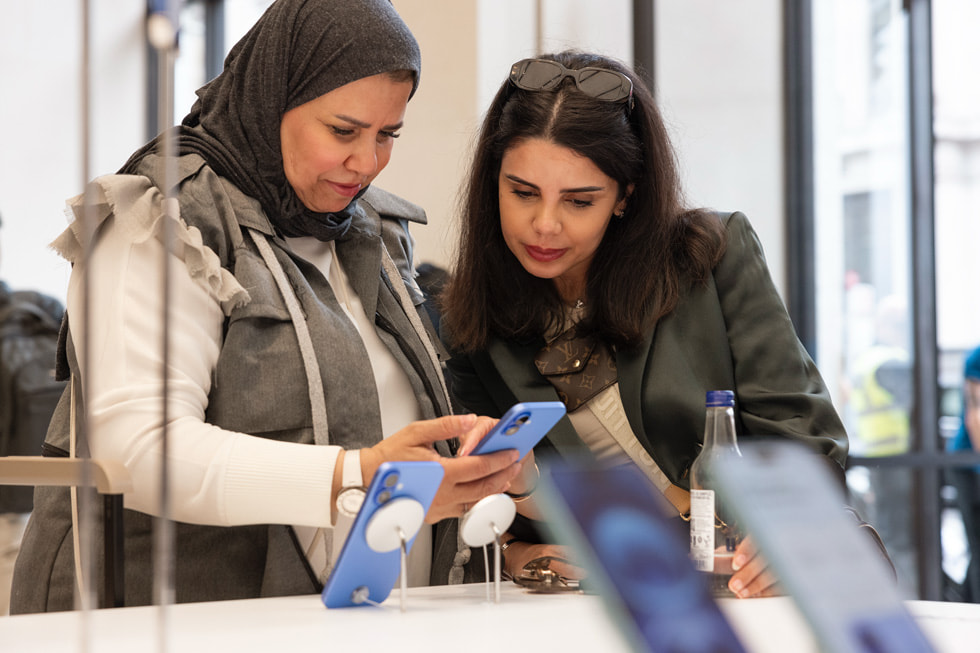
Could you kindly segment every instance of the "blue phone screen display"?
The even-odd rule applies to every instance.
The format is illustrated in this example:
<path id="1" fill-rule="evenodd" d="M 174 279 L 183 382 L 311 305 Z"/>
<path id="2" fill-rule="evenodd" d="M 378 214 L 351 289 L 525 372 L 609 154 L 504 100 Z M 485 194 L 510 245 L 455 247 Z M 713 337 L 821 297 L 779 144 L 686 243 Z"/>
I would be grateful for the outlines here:
<path id="1" fill-rule="evenodd" d="M 579 531 L 587 542 L 582 544 L 591 550 L 597 572 L 604 575 L 609 591 L 614 592 L 628 612 L 633 628 L 649 651 L 675 652 L 744 653 L 744 649 L 688 557 L 688 538 L 684 522 L 665 513 L 655 489 L 641 471 L 631 464 L 610 469 L 574 468 L 551 465 L 550 478 Z"/>

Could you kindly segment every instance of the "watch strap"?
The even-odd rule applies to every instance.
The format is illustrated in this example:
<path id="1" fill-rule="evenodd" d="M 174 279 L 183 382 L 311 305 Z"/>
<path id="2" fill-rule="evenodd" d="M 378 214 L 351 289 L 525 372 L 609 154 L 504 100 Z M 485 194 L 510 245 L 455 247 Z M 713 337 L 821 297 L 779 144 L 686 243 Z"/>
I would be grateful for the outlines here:
<path id="1" fill-rule="evenodd" d="M 354 450 L 346 450 L 343 464 L 341 490 L 352 487 L 363 487 L 363 481 L 360 460 L 360 449 Z"/>
<path id="2" fill-rule="evenodd" d="M 342 471 L 341 487 L 335 502 L 337 506 L 337 516 L 332 532 L 332 541 L 331 566 L 339 554 L 352 526 L 356 515 L 341 509 L 341 496 L 346 492 L 353 489 L 363 489 L 363 478 L 360 463 L 360 450 L 354 449 L 352 450 L 345 450 Z"/>

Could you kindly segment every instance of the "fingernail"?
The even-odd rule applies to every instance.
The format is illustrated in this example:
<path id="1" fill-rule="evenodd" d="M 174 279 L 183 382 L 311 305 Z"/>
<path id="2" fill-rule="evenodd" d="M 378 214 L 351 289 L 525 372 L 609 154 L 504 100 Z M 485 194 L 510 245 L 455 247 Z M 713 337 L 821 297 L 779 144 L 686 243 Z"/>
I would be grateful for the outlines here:
<path id="1" fill-rule="evenodd" d="M 459 422 L 461 427 L 466 429 L 470 428 L 475 424 L 477 420 L 477 416 L 475 414 L 469 413 L 471 414 L 459 415 L 460 420 Z"/>
<path id="2" fill-rule="evenodd" d="M 738 571 L 747 561 L 745 555 L 739 555 L 733 558 L 732 567 L 733 571 Z"/>
<path id="3" fill-rule="evenodd" d="M 744 585 L 742 581 L 738 579 L 733 578 L 729 584 L 729 588 L 734 594 L 739 595 L 744 589 Z"/>

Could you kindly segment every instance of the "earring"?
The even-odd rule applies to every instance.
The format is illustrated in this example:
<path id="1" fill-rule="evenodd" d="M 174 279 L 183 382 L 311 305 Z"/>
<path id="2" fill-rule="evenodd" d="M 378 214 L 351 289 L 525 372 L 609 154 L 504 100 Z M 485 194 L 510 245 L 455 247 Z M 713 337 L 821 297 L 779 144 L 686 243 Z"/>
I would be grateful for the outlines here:
<path id="1" fill-rule="evenodd" d="M 613 216 L 618 219 L 620 219 L 624 216 L 625 210 L 617 212 L 614 212 Z"/>

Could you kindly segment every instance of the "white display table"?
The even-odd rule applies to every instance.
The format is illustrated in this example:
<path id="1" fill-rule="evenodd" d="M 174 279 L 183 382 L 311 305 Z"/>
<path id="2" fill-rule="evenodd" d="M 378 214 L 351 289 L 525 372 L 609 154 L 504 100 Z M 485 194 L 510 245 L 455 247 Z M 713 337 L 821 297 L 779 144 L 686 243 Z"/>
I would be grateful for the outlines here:
<path id="1" fill-rule="evenodd" d="M 0 651 L 7 653 L 78 652 L 121 653 L 172 651 L 179 653 L 342 651 L 434 652 L 569 651 L 627 651 L 626 643 L 615 629 L 598 597 L 585 595 L 538 595 L 527 593 L 510 583 L 503 583 L 501 603 L 488 603 L 484 585 L 471 585 L 409 589 L 406 613 L 400 612 L 398 590 L 381 606 L 326 610 L 316 595 L 293 597 L 174 605 L 163 610 L 153 607 L 126 608 L 90 611 L 83 624 L 83 614 L 76 612 L 0 617 Z M 791 600 L 781 597 L 749 600 L 722 599 L 721 606 L 748 649 L 754 653 L 806 653 L 818 651 L 813 639 Z M 980 649 L 980 605 L 913 601 L 906 604 L 940 653 L 974 653 Z M 167 630 L 166 649 L 157 642 L 164 623 Z"/>

